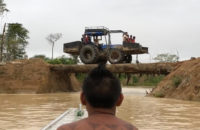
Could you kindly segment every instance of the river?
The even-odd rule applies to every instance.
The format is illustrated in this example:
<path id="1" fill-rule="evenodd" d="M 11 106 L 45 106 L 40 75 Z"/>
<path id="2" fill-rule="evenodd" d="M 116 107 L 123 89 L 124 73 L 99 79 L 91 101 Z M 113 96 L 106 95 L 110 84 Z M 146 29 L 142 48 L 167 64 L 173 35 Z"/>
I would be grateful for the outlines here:
<path id="1" fill-rule="evenodd" d="M 123 88 L 123 92 L 125 96 L 124 102 L 121 106 L 117 108 L 117 116 L 137 126 L 141 130 L 172 130 L 170 129 L 179 130 L 185 130 L 189 129 L 194 130 L 200 130 L 200 102 L 184 101 L 180 100 L 145 97 L 145 93 L 146 89 L 140 88 Z M 39 130 L 47 124 L 65 111 L 71 107 L 76 107 L 80 104 L 79 97 L 79 92 L 75 93 L 39 94 L 0 94 L 0 130 Z"/>

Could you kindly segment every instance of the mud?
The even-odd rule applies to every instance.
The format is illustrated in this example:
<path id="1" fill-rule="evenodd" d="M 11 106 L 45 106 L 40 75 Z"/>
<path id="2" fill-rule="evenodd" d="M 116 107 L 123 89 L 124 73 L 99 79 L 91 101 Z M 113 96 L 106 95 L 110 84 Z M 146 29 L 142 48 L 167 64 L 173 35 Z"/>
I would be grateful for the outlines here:
<path id="1" fill-rule="evenodd" d="M 49 68 L 50 65 L 44 62 L 43 60 L 39 59 L 32 59 L 28 60 L 18 60 L 13 62 L 7 63 L 4 65 L 0 65 L 0 93 L 48 93 L 59 92 L 78 91 L 80 88 L 80 84 L 76 78 L 75 78 L 74 74 L 62 73 L 51 72 Z"/>
<path id="2" fill-rule="evenodd" d="M 174 98 L 178 99 L 191 100 L 200 101 L 200 58 L 193 58 L 193 59 L 186 61 L 178 63 L 172 72 L 164 78 L 164 80 L 160 82 L 156 88 L 154 89 L 150 95 L 153 95 L 157 97 L 161 97 Z"/>

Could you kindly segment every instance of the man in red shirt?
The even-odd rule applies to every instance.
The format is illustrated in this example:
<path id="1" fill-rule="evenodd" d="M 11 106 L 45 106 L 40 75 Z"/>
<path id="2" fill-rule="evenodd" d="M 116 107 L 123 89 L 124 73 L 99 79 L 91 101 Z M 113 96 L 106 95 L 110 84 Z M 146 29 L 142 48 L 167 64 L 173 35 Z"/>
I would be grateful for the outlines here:
<path id="1" fill-rule="evenodd" d="M 129 43 L 132 43 L 133 42 L 133 38 L 131 34 L 129 40 Z"/>
<path id="2" fill-rule="evenodd" d="M 132 41 L 132 43 L 135 43 L 135 36 L 133 36 Z"/>
<path id="3" fill-rule="evenodd" d="M 90 36 L 86 35 L 84 41 L 86 44 L 89 43 L 89 37 Z"/>

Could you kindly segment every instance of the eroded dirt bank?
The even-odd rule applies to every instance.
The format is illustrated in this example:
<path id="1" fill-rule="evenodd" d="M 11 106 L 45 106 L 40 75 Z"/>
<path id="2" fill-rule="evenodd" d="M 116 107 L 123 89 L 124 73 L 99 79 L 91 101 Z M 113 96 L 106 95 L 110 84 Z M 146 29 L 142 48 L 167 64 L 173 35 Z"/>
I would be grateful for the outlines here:
<path id="1" fill-rule="evenodd" d="M 163 97 L 180 99 L 189 100 L 193 100 L 200 101 L 200 58 L 196 58 L 198 59 L 194 59 L 178 63 L 174 70 L 170 74 L 165 77 L 163 81 L 162 81 L 158 84 L 157 88 L 154 89 L 150 95 L 153 95 L 157 97 Z"/>
<path id="2" fill-rule="evenodd" d="M 76 91 L 80 90 L 80 84 L 74 75 L 75 74 L 70 74 L 63 71 L 50 71 L 50 65 L 40 59 L 32 59 L 30 60 L 25 60 L 17 61 L 10 63 L 5 64 L 7 65 L 0 65 L 0 93 L 44 93 L 63 92 L 67 92 Z M 158 85 L 150 94 L 158 97 L 164 97 L 181 99 L 190 100 L 196 100 L 200 101 L 200 58 L 195 59 L 182 62 L 176 63 L 175 67 L 173 67 L 173 71 L 165 77 L 163 81 L 161 81 Z"/>
<path id="3" fill-rule="evenodd" d="M 33 59 L 29 60 L 25 60 L 17 61 L 10 63 L 5 64 L 7 65 L 0 65 L 0 93 L 42 93 L 59 92 L 76 91 L 80 89 L 80 84 L 73 74 L 61 73 L 51 72 L 49 68 L 49 65 L 42 60 L 40 59 Z"/>

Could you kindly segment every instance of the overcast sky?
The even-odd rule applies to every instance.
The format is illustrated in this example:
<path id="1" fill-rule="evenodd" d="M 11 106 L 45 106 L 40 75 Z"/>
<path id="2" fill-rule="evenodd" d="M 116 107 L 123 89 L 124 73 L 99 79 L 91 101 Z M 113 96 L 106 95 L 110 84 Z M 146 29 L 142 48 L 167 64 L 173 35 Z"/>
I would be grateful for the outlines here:
<path id="1" fill-rule="evenodd" d="M 151 58 L 161 53 L 171 53 L 175 54 L 179 53 L 181 60 L 188 59 L 191 57 L 200 57 L 200 0 L 3 0 L 7 5 L 7 7 L 10 11 L 1 22 L 1 26 L 4 21 L 9 22 L 14 22 L 22 23 L 30 32 L 29 44 L 27 48 L 27 53 L 29 57 L 38 54 L 44 54 L 50 57 L 51 55 L 51 47 L 46 40 L 47 35 L 51 33 L 62 33 L 63 37 L 55 44 L 55 56 L 67 55 L 63 53 L 63 43 L 79 40 L 84 30 L 85 26 L 105 26 L 111 29 L 120 29 L 128 32 L 136 36 L 136 41 L 149 48 L 150 55 L 146 55 L 140 56 L 140 61 L 149 62 Z"/>

